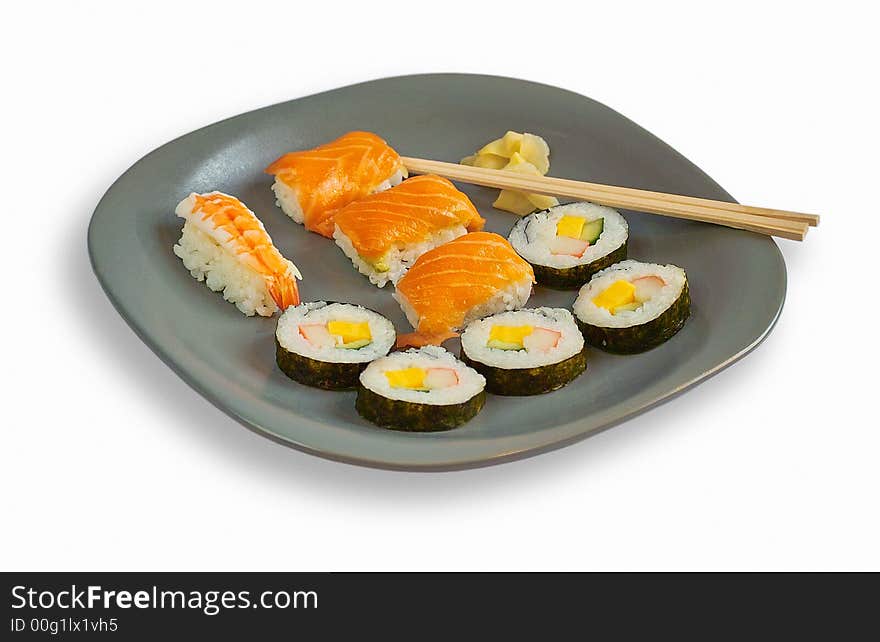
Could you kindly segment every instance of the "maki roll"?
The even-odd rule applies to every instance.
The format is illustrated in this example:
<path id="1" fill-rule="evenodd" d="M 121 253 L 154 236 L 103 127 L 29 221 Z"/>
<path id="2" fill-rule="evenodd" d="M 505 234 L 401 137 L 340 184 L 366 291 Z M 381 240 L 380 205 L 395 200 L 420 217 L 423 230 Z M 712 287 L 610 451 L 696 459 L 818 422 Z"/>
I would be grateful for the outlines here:
<path id="1" fill-rule="evenodd" d="M 637 353 L 656 347 L 670 338 L 681 329 L 690 314 L 690 296 L 685 270 L 673 265 L 663 265 L 627 260 L 612 266 L 596 274 L 589 283 L 582 287 L 573 306 L 578 324 L 588 344 L 613 353 Z"/>
<path id="2" fill-rule="evenodd" d="M 485 401 L 485 380 L 483 376 L 457 359 L 443 348 L 436 346 L 427 346 L 395 353 L 370 363 L 360 376 L 356 404 L 357 412 L 367 420 L 377 425 L 395 430 L 419 432 L 432 432 L 452 429 L 470 420 L 482 409 Z"/>
<path id="3" fill-rule="evenodd" d="M 392 323 L 380 314 L 357 305 L 343 303 L 309 302 L 287 309 L 279 318 L 276 331 L 276 360 L 279 367 L 287 376 L 302 384 L 329 390 L 353 389 L 357 384 L 358 377 L 368 363 L 387 354 L 395 342 L 396 336 Z"/>
<path id="4" fill-rule="evenodd" d="M 627 257 L 628 224 L 616 210 L 586 202 L 578 202 L 558 206 L 526 216 L 515 224 L 509 235 L 509 241 L 518 254 L 532 265 L 538 284 L 557 289 L 576 289 L 588 281 L 593 274 Z"/>
<path id="5" fill-rule="evenodd" d="M 541 307 L 500 313 L 475 321 L 468 325 L 461 337 L 462 360 L 486 378 L 488 391 L 500 395 L 536 395 L 559 389 L 580 375 L 586 369 L 586 353 L 584 340 L 571 313 L 566 309 Z"/>

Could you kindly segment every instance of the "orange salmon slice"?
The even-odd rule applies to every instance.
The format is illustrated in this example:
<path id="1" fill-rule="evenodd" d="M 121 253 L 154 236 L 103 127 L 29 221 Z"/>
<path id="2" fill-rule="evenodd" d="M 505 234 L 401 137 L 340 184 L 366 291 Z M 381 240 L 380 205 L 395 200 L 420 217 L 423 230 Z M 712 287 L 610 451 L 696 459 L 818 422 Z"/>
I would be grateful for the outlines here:
<path id="1" fill-rule="evenodd" d="M 312 149 L 287 153 L 276 160 L 265 169 L 266 173 L 274 175 L 277 181 L 287 186 L 297 195 L 305 227 L 309 230 L 330 238 L 334 229 L 334 215 L 339 209 L 376 191 L 398 171 L 405 176 L 406 172 L 398 153 L 376 134 L 362 131 L 354 131 L 345 134 L 337 139 Z"/>

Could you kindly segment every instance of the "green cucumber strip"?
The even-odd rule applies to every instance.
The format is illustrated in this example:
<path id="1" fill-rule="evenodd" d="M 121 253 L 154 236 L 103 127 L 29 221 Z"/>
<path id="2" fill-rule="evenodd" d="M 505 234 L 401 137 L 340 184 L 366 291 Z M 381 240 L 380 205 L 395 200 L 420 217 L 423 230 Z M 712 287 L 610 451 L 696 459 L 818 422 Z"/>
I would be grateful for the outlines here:
<path id="1" fill-rule="evenodd" d="M 604 218 L 600 218 L 593 221 L 585 223 L 582 229 L 580 239 L 588 242 L 592 245 L 600 236 L 604 229 Z"/>
<path id="2" fill-rule="evenodd" d="M 522 345 L 516 343 L 506 342 L 494 339 L 487 340 L 487 347 L 496 349 L 505 350 L 509 350 L 517 351 L 525 349 Z"/>
<path id="3" fill-rule="evenodd" d="M 369 339 L 363 339 L 335 346 L 340 349 L 359 349 L 373 342 Z"/>

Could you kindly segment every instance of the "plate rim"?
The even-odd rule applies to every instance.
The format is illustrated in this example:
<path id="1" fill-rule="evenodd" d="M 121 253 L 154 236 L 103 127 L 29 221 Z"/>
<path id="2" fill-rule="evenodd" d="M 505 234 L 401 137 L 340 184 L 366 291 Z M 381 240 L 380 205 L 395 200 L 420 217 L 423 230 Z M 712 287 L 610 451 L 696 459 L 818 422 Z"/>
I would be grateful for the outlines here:
<path id="1" fill-rule="evenodd" d="M 738 202 L 707 173 L 670 145 L 626 116 L 592 98 L 568 89 L 541 82 L 502 75 L 442 72 L 383 76 L 273 103 L 230 116 L 182 134 L 158 146 L 139 158 L 117 177 L 102 195 L 91 215 L 87 228 L 87 250 L 92 271 L 114 309 L 139 339 L 173 372 L 190 387 L 214 406 L 252 432 L 295 450 L 336 462 L 384 470 L 414 472 L 447 472 L 486 467 L 532 457 L 572 445 L 618 425 L 657 407 L 712 377 L 748 355 L 766 339 L 776 326 L 785 304 L 788 282 L 787 266 L 782 253 L 774 239 L 770 240 L 781 269 L 781 297 L 772 318 L 762 332 L 748 345 L 722 362 L 670 390 L 647 401 L 639 407 L 591 429 L 564 437 L 486 457 L 465 457 L 445 462 L 412 462 L 401 463 L 340 453 L 303 443 L 291 437 L 280 435 L 256 421 L 244 416 L 222 401 L 176 363 L 160 343 L 151 339 L 148 332 L 127 313 L 97 265 L 94 232 L 98 215 L 110 195 L 124 178 L 139 165 L 162 150 L 189 136 L 258 112 L 305 99 L 378 82 L 420 78 L 480 78 L 510 81 L 548 88 L 596 104 L 634 127 L 660 144 L 713 185 L 732 202 Z M 580 424 L 582 419 L 558 424 L 555 428 L 569 428 Z"/>

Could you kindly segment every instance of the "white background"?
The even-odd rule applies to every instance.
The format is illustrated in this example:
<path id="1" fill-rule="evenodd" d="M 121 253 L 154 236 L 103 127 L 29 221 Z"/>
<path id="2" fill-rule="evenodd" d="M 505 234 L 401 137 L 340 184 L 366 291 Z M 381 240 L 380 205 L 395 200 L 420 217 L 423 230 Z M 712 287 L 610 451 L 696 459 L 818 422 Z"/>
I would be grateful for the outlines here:
<path id="1" fill-rule="evenodd" d="M 878 166 L 877 24 L 858 3 L 836 2 L 821 11 L 805 4 L 739 3 L 727 12 L 705 2 L 688 5 L 664 2 L 621 8 L 554 2 L 357 4 L 228 2 L 21 4 L 4 9 L 2 128 L 4 314 L 2 366 L 2 568 L 47 570 L 636 569 L 880 569 L 877 385 L 878 294 L 876 177 Z M 245 430 L 184 385 L 135 337 L 105 299 L 89 268 L 85 242 L 86 224 L 101 195 L 121 172 L 152 148 L 200 126 L 253 108 L 372 78 L 430 71 L 468 71 L 515 76 L 565 87 L 604 102 L 669 142 L 743 202 L 822 213 L 824 223 L 803 243 L 779 241 L 790 273 L 787 303 L 776 330 L 751 356 L 681 397 L 595 438 L 536 458 L 487 469 L 441 474 L 392 473 L 332 463 L 285 448 Z"/>

